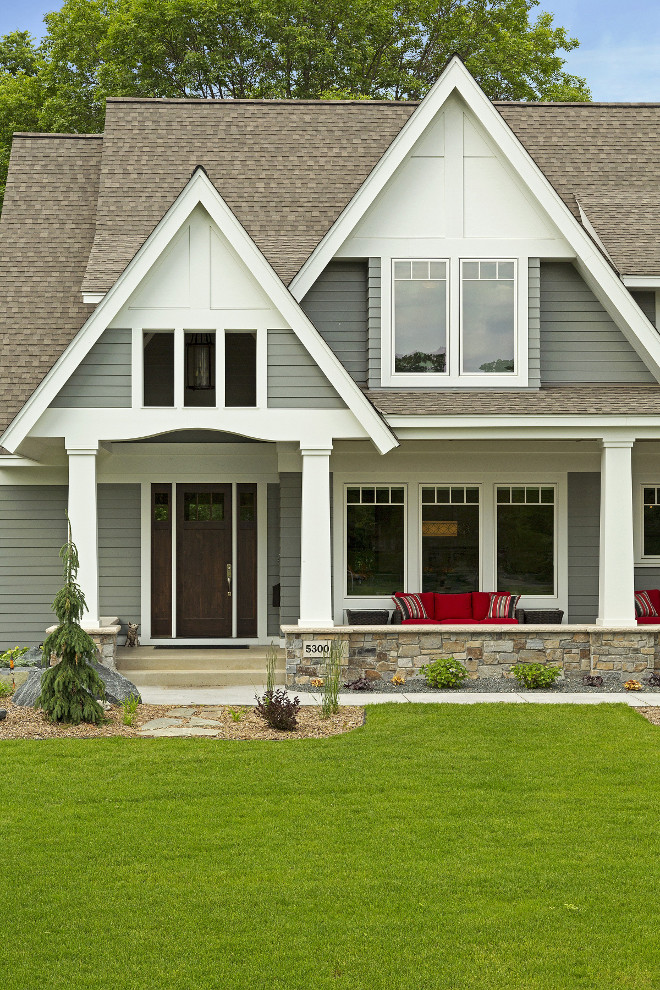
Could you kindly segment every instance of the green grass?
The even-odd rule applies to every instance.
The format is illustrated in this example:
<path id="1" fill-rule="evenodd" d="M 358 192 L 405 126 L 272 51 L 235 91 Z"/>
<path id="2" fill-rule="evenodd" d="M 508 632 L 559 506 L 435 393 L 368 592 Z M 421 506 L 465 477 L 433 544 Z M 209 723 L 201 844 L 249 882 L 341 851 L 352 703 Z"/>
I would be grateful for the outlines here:
<path id="1" fill-rule="evenodd" d="M 369 708 L 365 728 L 329 740 L 228 743 L 200 739 L 10 742 L 0 743 L 0 840 L 2 844 L 2 984 L 4 988 L 195 990 L 203 988 L 414 990 L 424 988 L 607 990 L 660 987 L 660 906 L 655 885 L 660 801 L 660 730 L 624 706 L 390 705 Z"/>

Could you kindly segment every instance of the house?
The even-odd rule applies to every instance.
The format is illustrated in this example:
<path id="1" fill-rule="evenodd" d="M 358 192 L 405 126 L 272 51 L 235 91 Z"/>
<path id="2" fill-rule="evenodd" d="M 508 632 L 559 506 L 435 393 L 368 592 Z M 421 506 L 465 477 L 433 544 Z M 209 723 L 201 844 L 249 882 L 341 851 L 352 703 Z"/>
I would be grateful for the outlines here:
<path id="1" fill-rule="evenodd" d="M 233 101 L 109 99 L 104 135 L 15 135 L 0 231 L 2 351 L 0 643 L 39 643 L 50 620 L 68 507 L 91 627 L 104 615 L 140 623 L 142 642 L 267 644 L 285 626 L 316 631 L 346 624 L 346 610 L 390 608 L 392 591 L 510 590 L 529 608 L 563 610 L 565 624 L 634 630 L 633 589 L 660 585 L 660 312 L 659 105 L 491 103 L 456 57 L 422 102 Z"/>

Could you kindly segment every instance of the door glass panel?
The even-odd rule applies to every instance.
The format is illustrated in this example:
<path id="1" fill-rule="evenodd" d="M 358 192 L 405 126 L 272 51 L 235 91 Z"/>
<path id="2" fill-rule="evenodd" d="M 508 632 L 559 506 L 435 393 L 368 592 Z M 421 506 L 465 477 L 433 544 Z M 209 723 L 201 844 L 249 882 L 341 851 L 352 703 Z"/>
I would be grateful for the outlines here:
<path id="1" fill-rule="evenodd" d="M 254 493 L 240 493 L 239 500 L 239 515 L 240 521 L 249 522 L 253 522 L 255 518 L 255 514 Z"/>
<path id="2" fill-rule="evenodd" d="M 197 519 L 200 521 L 209 521 L 211 518 L 211 492 L 199 492 L 197 498 L 198 503 L 197 514 Z"/>
<path id="3" fill-rule="evenodd" d="M 154 506 L 153 515 L 155 521 L 167 521 L 169 518 L 169 493 L 155 493 L 154 498 Z"/>

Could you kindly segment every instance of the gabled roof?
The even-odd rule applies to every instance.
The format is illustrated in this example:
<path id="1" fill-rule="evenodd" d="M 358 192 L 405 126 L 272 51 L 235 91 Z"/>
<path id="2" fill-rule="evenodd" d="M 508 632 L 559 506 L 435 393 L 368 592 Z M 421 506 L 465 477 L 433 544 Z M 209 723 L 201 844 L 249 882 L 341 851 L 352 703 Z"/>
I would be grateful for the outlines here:
<path id="1" fill-rule="evenodd" d="M 3 435 L 3 441 L 10 450 L 16 449 L 90 350 L 156 264 L 198 205 L 203 207 L 222 235 L 301 342 L 380 452 L 384 453 L 398 445 L 395 436 L 310 321 L 209 180 L 202 168 L 198 167 L 176 200 L 129 264 L 33 393 Z"/>

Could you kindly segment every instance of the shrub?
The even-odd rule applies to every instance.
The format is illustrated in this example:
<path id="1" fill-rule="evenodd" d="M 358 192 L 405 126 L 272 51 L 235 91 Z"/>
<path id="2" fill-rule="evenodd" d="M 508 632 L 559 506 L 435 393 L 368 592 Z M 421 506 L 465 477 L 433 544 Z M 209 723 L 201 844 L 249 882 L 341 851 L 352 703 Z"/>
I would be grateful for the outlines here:
<path id="1" fill-rule="evenodd" d="M 363 677 L 361 677 L 344 684 L 345 688 L 355 691 L 370 691 L 372 687 L 370 681 Z"/>
<path id="2" fill-rule="evenodd" d="M 77 725 L 82 722 L 99 725 L 104 721 L 104 710 L 95 698 L 105 698 L 105 686 L 91 663 L 97 660 L 97 649 L 95 643 L 80 625 L 86 606 L 84 595 L 76 580 L 79 566 L 78 551 L 72 540 L 69 524 L 69 539 L 59 552 L 64 565 L 64 585 L 56 596 L 52 606 L 59 623 L 55 631 L 48 636 L 43 646 L 43 652 L 46 657 L 52 654 L 61 659 L 59 663 L 45 671 L 41 681 L 41 692 L 35 703 L 35 707 L 41 707 L 51 721 Z"/>
<path id="3" fill-rule="evenodd" d="M 291 700 L 285 688 L 274 691 L 267 691 L 262 698 L 257 698 L 257 704 L 255 710 L 256 714 L 263 719 L 271 728 L 281 731 L 291 731 L 297 727 L 297 715 L 300 704 L 298 696 Z"/>
<path id="4" fill-rule="evenodd" d="M 339 694 L 341 683 L 341 665 L 343 657 L 343 643 L 333 640 L 330 644 L 330 650 L 325 663 L 325 675 L 322 690 L 321 714 L 323 718 L 327 718 L 339 711 Z"/>
<path id="5" fill-rule="evenodd" d="M 552 686 L 561 673 L 561 668 L 549 666 L 539 663 L 517 663 L 511 670 L 518 683 L 529 689 L 548 687 Z"/>
<path id="6" fill-rule="evenodd" d="M 624 688 L 629 691 L 637 691 L 642 690 L 642 684 L 638 680 L 634 679 L 630 679 L 624 683 Z"/>
<path id="7" fill-rule="evenodd" d="M 139 704 L 139 698 L 131 693 L 122 703 L 122 708 L 123 712 L 122 721 L 125 726 L 132 726 L 134 722 L 134 718 Z"/>
<path id="8" fill-rule="evenodd" d="M 9 697 L 13 692 L 13 686 L 6 681 L 0 679 L 0 698 Z"/>
<path id="9" fill-rule="evenodd" d="M 429 664 L 420 666 L 420 672 L 424 675 L 429 686 L 437 688 L 457 688 L 469 676 L 465 666 L 460 662 L 449 656 L 449 658 L 439 659 Z"/>

